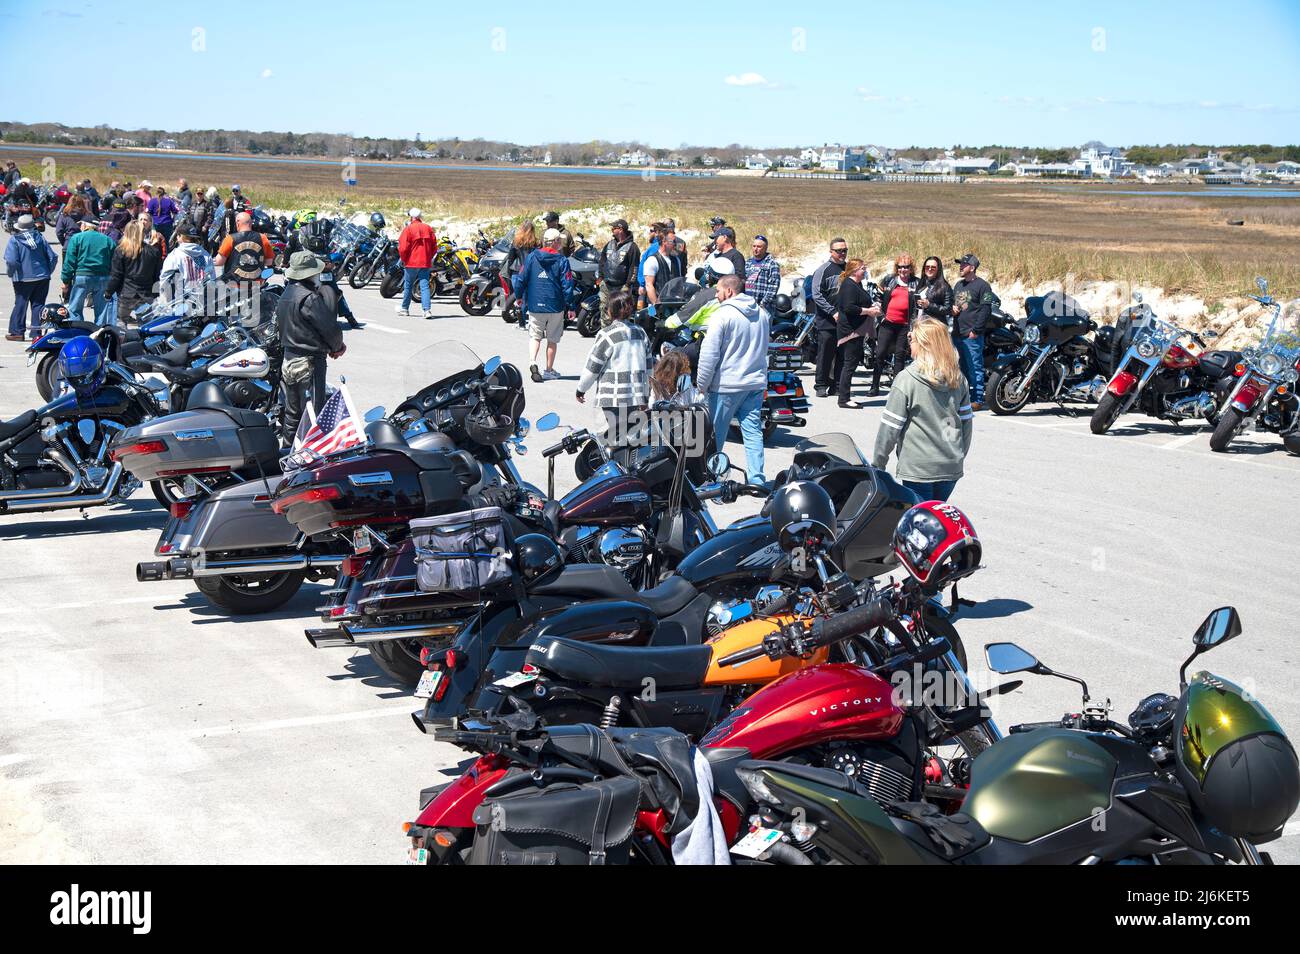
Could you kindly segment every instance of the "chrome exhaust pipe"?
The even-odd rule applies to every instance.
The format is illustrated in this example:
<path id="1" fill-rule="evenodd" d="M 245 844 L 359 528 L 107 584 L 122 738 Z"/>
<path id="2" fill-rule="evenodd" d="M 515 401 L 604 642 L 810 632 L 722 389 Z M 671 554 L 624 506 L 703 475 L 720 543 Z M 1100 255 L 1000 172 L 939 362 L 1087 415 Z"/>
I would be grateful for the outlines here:
<path id="1" fill-rule="evenodd" d="M 164 580 L 183 579 L 189 579 L 193 577 L 192 563 L 188 558 L 176 557 L 166 561 L 147 562 L 137 563 L 136 574 L 138 582 L 152 582 Z"/>
<path id="2" fill-rule="evenodd" d="M 49 456 L 56 464 L 68 474 L 69 480 L 67 484 L 56 487 L 24 490 L 0 491 L 0 502 L 11 500 L 29 500 L 56 497 L 76 493 L 80 488 L 82 481 L 81 472 L 74 466 L 59 451 L 51 451 Z"/>
<path id="3" fill-rule="evenodd" d="M 105 482 L 105 489 L 98 494 L 86 496 L 58 497 L 47 496 L 28 500 L 0 500 L 0 507 L 6 513 L 24 512 L 36 510 L 83 508 L 106 503 L 116 495 L 123 470 L 121 463 L 116 463 Z M 78 474 L 75 484 L 79 487 L 82 482 Z"/>
<path id="4" fill-rule="evenodd" d="M 1099 375 L 1089 381 L 1075 385 L 1068 389 L 1061 395 L 1060 400 L 1064 402 L 1097 403 L 1105 392 L 1107 379 Z"/>
<path id="5" fill-rule="evenodd" d="M 354 626 L 344 623 L 339 627 L 348 640 L 347 645 L 363 645 L 400 639 L 412 639 L 416 638 L 449 640 L 461 630 L 463 624 L 453 621 L 438 623 L 424 623 L 374 627 Z"/>
<path id="6" fill-rule="evenodd" d="M 307 639 L 315 649 L 349 647 L 353 645 L 351 638 L 339 627 L 323 628 L 306 629 L 304 632 Z"/>
<path id="7" fill-rule="evenodd" d="M 1200 394 L 1173 402 L 1169 407 L 1169 414 L 1176 419 L 1205 419 L 1214 412 L 1216 406 L 1212 395 L 1208 392 L 1201 392 Z"/>
<path id="8" fill-rule="evenodd" d="M 310 555 L 297 553 L 280 557 L 270 556 L 260 556 L 243 559 L 212 561 L 203 561 L 201 565 L 193 567 L 192 576 L 197 577 L 285 572 L 321 567 L 338 567 L 344 558 L 337 555 Z"/>

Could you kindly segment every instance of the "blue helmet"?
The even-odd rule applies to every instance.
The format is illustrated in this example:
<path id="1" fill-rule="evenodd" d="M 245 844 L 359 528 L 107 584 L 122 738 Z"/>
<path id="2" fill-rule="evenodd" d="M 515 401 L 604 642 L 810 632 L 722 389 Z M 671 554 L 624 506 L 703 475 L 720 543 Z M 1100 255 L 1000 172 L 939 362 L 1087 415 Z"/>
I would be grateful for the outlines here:
<path id="1" fill-rule="evenodd" d="M 61 376 L 80 397 L 88 397 L 96 391 L 104 379 L 106 366 L 104 351 L 96 341 L 87 336 L 79 336 L 67 342 L 62 348 L 59 355 L 59 368 Z"/>

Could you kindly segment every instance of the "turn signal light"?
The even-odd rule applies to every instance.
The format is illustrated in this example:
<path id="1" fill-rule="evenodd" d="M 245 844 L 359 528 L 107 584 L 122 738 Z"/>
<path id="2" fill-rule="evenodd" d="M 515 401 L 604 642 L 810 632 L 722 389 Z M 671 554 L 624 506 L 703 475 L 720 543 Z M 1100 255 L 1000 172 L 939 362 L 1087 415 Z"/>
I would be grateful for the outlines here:
<path id="1" fill-rule="evenodd" d="M 301 492 L 276 500 L 272 504 L 272 511 L 282 514 L 288 509 L 299 504 L 339 499 L 342 495 L 340 488 L 332 484 L 310 488 Z"/>
<path id="2" fill-rule="evenodd" d="M 129 455 L 156 454 L 166 452 L 167 446 L 163 440 L 150 440 L 133 443 L 114 448 L 109 452 L 110 459 L 116 462 Z"/>
<path id="3" fill-rule="evenodd" d="M 168 509 L 170 516 L 178 520 L 182 520 L 186 518 L 194 505 L 192 501 L 179 501 L 169 504 Z"/>
<path id="4" fill-rule="evenodd" d="M 1243 363 L 1237 363 L 1234 369 L 1234 376 L 1239 377 L 1245 373 L 1246 369 L 1246 365 Z"/>
<path id="5" fill-rule="evenodd" d="M 1288 385 L 1279 385 L 1277 389 L 1277 393 L 1279 396 L 1283 396 L 1287 394 L 1289 390 Z"/>

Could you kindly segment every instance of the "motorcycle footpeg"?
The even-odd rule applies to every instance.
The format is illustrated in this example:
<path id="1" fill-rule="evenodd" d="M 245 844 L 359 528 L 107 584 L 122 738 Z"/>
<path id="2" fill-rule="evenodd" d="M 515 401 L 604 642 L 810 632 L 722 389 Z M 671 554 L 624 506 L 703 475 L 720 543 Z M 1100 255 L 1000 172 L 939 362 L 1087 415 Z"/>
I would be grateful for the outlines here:
<path id="1" fill-rule="evenodd" d="M 312 646 L 317 649 L 328 648 L 351 647 L 355 645 L 351 637 L 340 627 L 329 627 L 327 628 L 310 628 L 305 630 L 305 637 Z"/>

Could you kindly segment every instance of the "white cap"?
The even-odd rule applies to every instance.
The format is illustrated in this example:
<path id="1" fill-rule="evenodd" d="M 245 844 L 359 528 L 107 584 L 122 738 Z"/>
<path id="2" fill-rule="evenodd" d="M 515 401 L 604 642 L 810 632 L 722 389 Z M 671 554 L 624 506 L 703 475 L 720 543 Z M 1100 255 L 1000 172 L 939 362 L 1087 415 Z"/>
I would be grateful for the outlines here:
<path id="1" fill-rule="evenodd" d="M 413 207 L 408 210 L 408 217 L 412 219 L 419 219 L 421 216 L 421 211 L 419 208 Z"/>
<path id="2" fill-rule="evenodd" d="M 148 180 L 146 179 L 141 181 L 140 186 L 142 188 L 152 188 L 153 184 Z"/>
<path id="3" fill-rule="evenodd" d="M 735 268 L 731 259 L 723 256 L 712 256 L 705 264 L 716 274 L 720 276 L 735 274 Z"/>
<path id="4" fill-rule="evenodd" d="M 554 228 L 547 228 L 543 234 L 543 242 L 548 244 L 558 240 L 562 237 L 560 231 Z"/>

